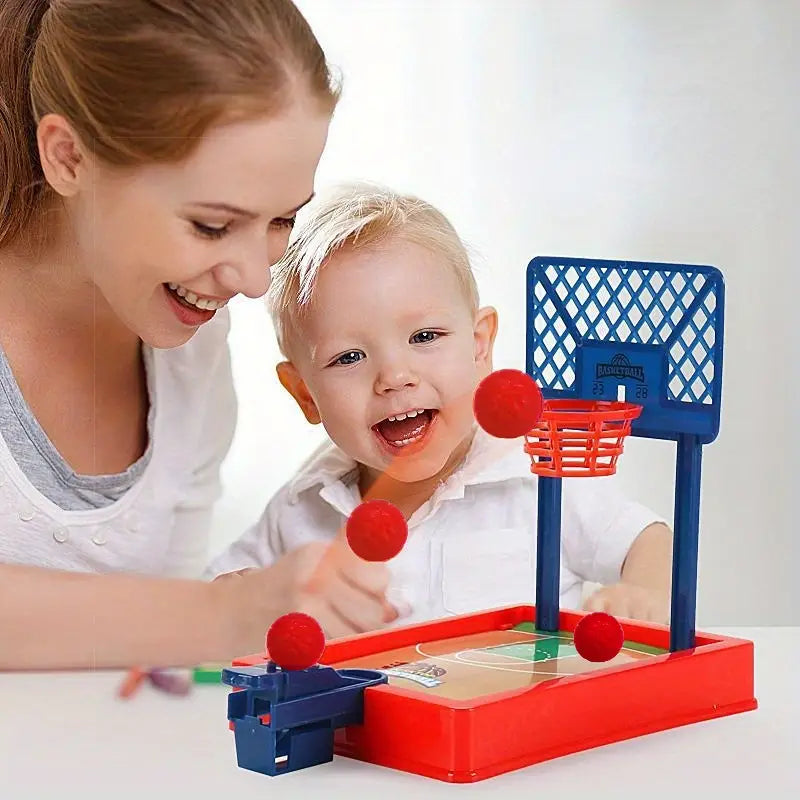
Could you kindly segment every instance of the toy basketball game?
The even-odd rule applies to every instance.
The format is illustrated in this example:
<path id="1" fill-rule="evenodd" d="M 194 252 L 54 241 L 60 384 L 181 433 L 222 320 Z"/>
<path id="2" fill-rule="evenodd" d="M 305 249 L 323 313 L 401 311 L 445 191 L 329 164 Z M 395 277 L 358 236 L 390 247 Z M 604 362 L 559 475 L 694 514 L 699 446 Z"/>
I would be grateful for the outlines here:
<path id="1" fill-rule="evenodd" d="M 543 404 L 534 424 L 519 436 L 539 481 L 535 604 L 493 610 L 329 642 L 314 667 L 293 674 L 277 668 L 267 653 L 241 658 L 223 672 L 223 681 L 232 686 L 228 717 L 234 733 L 239 765 L 271 775 L 329 761 L 335 753 L 449 782 L 473 782 L 570 753 L 690 723 L 755 709 L 752 642 L 695 632 L 695 618 L 702 448 L 717 437 L 720 415 L 725 284 L 713 267 L 536 257 L 528 266 L 526 373 L 540 387 Z M 589 661 L 576 636 L 588 615 L 559 609 L 561 482 L 614 473 L 627 436 L 672 440 L 677 445 L 671 622 L 669 627 L 620 620 L 620 641 L 610 655 Z"/>

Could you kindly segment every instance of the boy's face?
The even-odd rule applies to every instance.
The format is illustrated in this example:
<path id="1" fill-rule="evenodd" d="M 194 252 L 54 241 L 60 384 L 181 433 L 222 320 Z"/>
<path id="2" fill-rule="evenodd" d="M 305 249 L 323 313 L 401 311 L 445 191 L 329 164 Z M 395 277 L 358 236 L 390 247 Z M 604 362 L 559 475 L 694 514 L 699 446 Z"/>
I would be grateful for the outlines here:
<path id="1" fill-rule="evenodd" d="M 291 392 L 312 424 L 321 421 L 332 440 L 347 454 L 376 473 L 385 473 L 405 483 L 426 480 L 449 471 L 470 436 L 474 422 L 472 399 L 477 383 L 491 371 L 491 356 L 496 328 L 496 314 L 493 308 L 472 312 L 452 267 L 440 256 L 412 243 L 398 238 L 355 252 L 346 249 L 333 256 L 319 274 L 313 304 L 298 324 L 293 362 L 280 364 L 278 370 L 283 385 Z"/>

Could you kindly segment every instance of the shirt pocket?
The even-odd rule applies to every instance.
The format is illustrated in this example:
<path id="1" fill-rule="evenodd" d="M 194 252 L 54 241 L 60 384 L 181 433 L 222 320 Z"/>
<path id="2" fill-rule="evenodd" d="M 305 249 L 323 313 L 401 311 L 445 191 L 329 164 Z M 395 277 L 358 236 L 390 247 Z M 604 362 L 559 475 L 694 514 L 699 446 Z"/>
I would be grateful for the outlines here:
<path id="1" fill-rule="evenodd" d="M 387 564 L 390 575 L 390 580 L 386 595 L 388 602 L 394 606 L 400 615 L 398 625 L 426 610 L 429 605 L 429 590 L 431 575 L 431 545 L 429 539 L 416 536 L 411 533 L 402 551 Z"/>
<path id="2" fill-rule="evenodd" d="M 535 544 L 529 527 L 521 527 L 483 529 L 458 534 L 448 538 L 443 544 L 442 559 L 442 582 L 443 604 L 447 612 L 454 614 L 477 612 L 495 607 L 522 604 L 533 605 L 535 600 Z"/>

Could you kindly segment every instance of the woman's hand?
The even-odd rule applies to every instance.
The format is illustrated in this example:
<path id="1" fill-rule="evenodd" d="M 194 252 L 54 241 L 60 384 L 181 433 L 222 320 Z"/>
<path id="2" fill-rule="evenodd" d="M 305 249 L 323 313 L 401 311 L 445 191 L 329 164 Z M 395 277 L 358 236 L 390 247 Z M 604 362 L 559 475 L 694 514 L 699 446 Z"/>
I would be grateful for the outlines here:
<path id="1" fill-rule="evenodd" d="M 243 648 L 238 654 L 263 650 L 266 631 L 275 619 L 283 614 L 296 611 L 311 615 L 321 624 L 327 638 L 331 639 L 379 629 L 398 617 L 397 611 L 386 599 L 390 571 L 384 563 L 367 562 L 355 556 L 342 536 L 331 544 L 314 542 L 291 551 L 268 568 L 248 569 L 218 577 L 214 582 L 237 610 L 231 619 Z"/>

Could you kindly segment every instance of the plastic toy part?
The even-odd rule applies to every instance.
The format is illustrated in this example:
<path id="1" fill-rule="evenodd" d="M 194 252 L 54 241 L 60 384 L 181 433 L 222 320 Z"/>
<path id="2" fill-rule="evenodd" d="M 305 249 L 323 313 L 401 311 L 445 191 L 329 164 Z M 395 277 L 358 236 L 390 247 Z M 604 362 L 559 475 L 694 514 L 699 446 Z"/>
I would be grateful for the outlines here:
<path id="1" fill-rule="evenodd" d="M 593 612 L 582 618 L 576 626 L 573 634 L 575 647 L 579 655 L 586 660 L 598 663 L 610 661 L 620 653 L 624 643 L 624 632 L 622 626 L 615 617 L 604 612 Z"/>
<path id="2" fill-rule="evenodd" d="M 579 474 L 585 466 L 596 475 L 602 454 L 610 457 L 602 467 L 612 469 L 625 435 L 676 441 L 676 463 L 673 566 L 670 621 L 672 653 L 694 648 L 702 449 L 718 436 L 721 406 L 725 293 L 722 273 L 712 266 L 551 257 L 536 257 L 529 263 L 527 273 L 526 371 L 541 388 L 546 403 L 558 400 L 563 411 L 570 401 L 632 402 L 642 407 L 634 418 L 618 418 L 615 429 L 582 431 L 573 446 L 569 420 L 556 422 L 530 439 L 526 445 L 542 482 L 559 482 L 562 474 Z M 558 613 L 559 536 L 561 488 L 554 484 L 539 491 L 550 499 L 539 505 L 538 560 L 547 564 L 537 571 L 545 584 L 537 590 L 538 628 L 553 632 Z"/>
<path id="3" fill-rule="evenodd" d="M 193 682 L 196 684 L 212 684 L 219 685 L 221 681 L 222 670 L 230 666 L 230 662 L 218 662 L 201 664 L 193 668 L 192 673 Z"/>
<path id="4" fill-rule="evenodd" d="M 407 523 L 401 511 L 390 502 L 380 499 L 365 501 L 355 508 L 348 518 L 346 526 L 346 536 L 348 543 L 355 554 L 367 562 L 382 562 L 390 560 L 400 553 L 406 542 L 408 533 Z"/>
<path id="5" fill-rule="evenodd" d="M 719 429 L 721 404 L 724 315 L 724 281 L 718 269 L 708 266 L 538 256 L 529 263 L 527 274 L 527 322 L 526 371 L 541 388 L 545 400 L 556 398 L 634 402 L 643 406 L 643 412 L 633 424 L 631 435 L 676 441 L 683 435 L 696 436 L 702 445 L 714 441 Z"/>
<path id="6" fill-rule="evenodd" d="M 232 667 L 222 670 L 222 682 L 234 688 L 228 697 L 228 721 L 234 733 L 238 765 L 242 768 L 273 776 L 329 762 L 333 760 L 334 732 L 338 728 L 362 724 L 364 711 L 363 694 L 367 687 L 387 683 L 387 677 L 378 671 L 363 669 L 336 669 L 318 666 L 300 671 L 283 671 L 270 661 L 265 667 Z"/>
<path id="7" fill-rule="evenodd" d="M 273 622 L 266 635 L 266 651 L 273 662 L 283 670 L 303 670 L 317 664 L 325 648 L 325 636 L 320 624 L 311 616 L 298 612 L 293 612 L 282 616 Z"/>
<path id="8" fill-rule="evenodd" d="M 524 605 L 374 632 L 328 642 L 322 661 L 339 670 L 372 669 L 387 671 L 389 683 L 365 689 L 363 723 L 335 731 L 333 753 L 445 781 L 470 783 L 572 753 L 692 723 L 755 709 L 752 642 L 698 632 L 696 650 L 670 654 L 668 627 L 622 619 L 626 644 L 615 660 L 597 665 L 576 656 L 570 641 L 583 614 L 561 611 L 556 635 L 538 635 L 533 625 L 538 610 Z M 240 666 L 264 666 L 263 653 L 236 659 Z"/>
<path id="9" fill-rule="evenodd" d="M 524 435 L 536 425 L 542 412 L 542 392 L 534 380 L 524 372 L 513 369 L 502 369 L 492 373 L 482 380 L 474 393 L 473 406 L 475 417 L 479 425 L 489 434 L 498 438 L 517 438 Z"/>
<path id="10" fill-rule="evenodd" d="M 642 406 L 620 402 L 568 400 L 553 399 L 545 402 L 543 413 L 537 425 L 525 435 L 525 452 L 531 456 L 533 473 L 546 477 L 584 477 L 607 476 L 615 474 L 618 459 L 623 451 L 623 440 L 631 433 L 631 424 L 642 412 Z"/>

